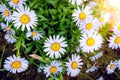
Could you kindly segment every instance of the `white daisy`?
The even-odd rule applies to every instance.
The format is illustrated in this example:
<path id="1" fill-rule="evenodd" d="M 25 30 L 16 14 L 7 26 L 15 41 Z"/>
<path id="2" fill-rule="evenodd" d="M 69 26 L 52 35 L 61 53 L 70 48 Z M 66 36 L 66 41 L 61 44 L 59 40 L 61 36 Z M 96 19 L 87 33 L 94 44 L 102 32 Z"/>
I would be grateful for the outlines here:
<path id="1" fill-rule="evenodd" d="M 84 22 L 82 26 L 79 26 L 79 29 L 83 31 L 80 32 L 84 33 L 91 34 L 89 33 L 94 32 L 99 29 L 100 25 L 99 20 L 97 18 L 93 18 L 93 16 L 88 16 L 85 22 L 85 24 Z"/>
<path id="2" fill-rule="evenodd" d="M 6 32 L 10 34 L 15 34 L 15 31 L 9 27 L 8 23 L 6 24 L 2 23 L 0 24 L 1 26 L 1 30 L 2 28 L 4 32 Z"/>
<path id="3" fill-rule="evenodd" d="M 29 28 L 34 28 L 32 27 L 36 26 L 37 22 L 37 18 L 35 12 L 26 7 L 22 7 L 19 9 L 16 10 L 18 11 L 14 11 L 12 17 L 13 22 L 15 27 L 17 27 L 17 29 L 20 27 L 22 27 L 22 31 L 26 30 L 25 29 L 25 26 L 29 32 L 31 29 Z"/>
<path id="4" fill-rule="evenodd" d="M 95 55 L 89 58 L 91 61 L 94 61 L 101 57 L 103 54 L 102 53 L 104 52 L 100 52 Z"/>
<path id="5" fill-rule="evenodd" d="M 81 38 L 80 39 L 80 46 L 82 51 L 85 52 L 90 53 L 91 51 L 91 53 L 95 51 L 93 50 L 99 50 L 97 49 L 101 48 L 103 41 L 103 39 L 101 35 L 99 33 L 98 35 L 96 31 L 95 33 L 87 34 L 83 34 Z"/>
<path id="6" fill-rule="evenodd" d="M 106 24 L 109 20 L 110 18 L 110 14 L 109 13 L 105 13 L 101 12 L 101 16 L 100 16 L 99 20 L 101 24 L 101 28 L 102 26 L 102 25 Z"/>
<path id="7" fill-rule="evenodd" d="M 85 9 L 83 5 L 81 10 L 80 8 L 74 10 L 74 13 L 72 14 L 73 18 L 73 21 L 76 22 L 77 27 L 78 26 L 82 26 L 82 25 L 85 21 L 87 17 L 88 16 L 93 13 L 92 12 L 92 11 L 90 7 L 88 6 L 85 7 Z"/>
<path id="8" fill-rule="evenodd" d="M 16 42 L 16 40 L 12 34 L 5 34 L 5 38 L 8 42 L 12 44 Z"/>
<path id="9" fill-rule="evenodd" d="M 53 61 L 49 64 L 51 65 L 46 65 L 48 66 L 44 67 L 44 72 L 46 75 L 46 77 L 48 77 L 52 74 L 54 74 L 54 76 L 55 76 L 60 73 L 62 72 L 62 66 L 61 68 L 62 64 L 60 61 Z"/>
<path id="10" fill-rule="evenodd" d="M 47 54 L 45 54 L 50 56 L 48 57 L 55 58 L 53 57 L 58 58 L 62 57 L 61 56 L 60 52 L 61 53 L 63 54 L 67 51 L 63 48 L 68 46 L 67 45 L 66 43 L 68 42 L 64 41 L 66 39 L 64 37 L 60 37 L 58 34 L 56 38 L 54 34 L 53 39 L 50 35 L 49 39 L 48 37 L 46 41 L 45 39 L 44 48 L 45 46 L 44 52 L 47 52 Z"/>
<path id="11" fill-rule="evenodd" d="M 113 29 L 113 32 L 116 34 L 120 34 L 120 22 L 116 23 L 116 24 Z"/>
<path id="12" fill-rule="evenodd" d="M 103 76 L 99 76 L 101 77 L 96 80 L 104 80 Z"/>
<path id="13" fill-rule="evenodd" d="M 68 60 L 70 61 L 68 62 L 66 62 L 67 71 L 67 75 L 69 75 L 73 77 L 77 76 L 80 72 L 80 68 L 82 68 L 83 62 L 81 62 L 82 60 L 80 56 L 79 55 L 77 56 L 76 54 L 72 54 L 72 58 Z"/>
<path id="14" fill-rule="evenodd" d="M 73 5 L 81 5 L 83 1 L 81 0 L 69 0 L 69 2 Z"/>
<path id="15" fill-rule="evenodd" d="M 86 70 L 86 73 L 93 72 L 98 69 L 98 66 L 94 66 L 97 64 L 95 63 L 92 67 Z"/>
<path id="16" fill-rule="evenodd" d="M 108 74 L 109 74 L 113 73 L 116 68 L 117 68 L 116 65 L 117 65 L 116 62 L 111 61 L 109 65 L 106 67 L 107 73 Z"/>
<path id="17" fill-rule="evenodd" d="M 31 31 L 27 32 L 26 36 L 29 37 L 31 37 L 32 35 L 33 40 L 40 40 L 38 39 L 42 38 L 42 34 L 38 31 Z"/>
<path id="18" fill-rule="evenodd" d="M 6 4 L 1 4 L 0 7 L 0 11 L 2 16 L 5 20 L 6 21 L 10 22 L 11 20 L 11 13 L 9 9 L 4 5 Z"/>
<path id="19" fill-rule="evenodd" d="M 116 35 L 118 34 L 114 35 L 113 35 L 109 38 L 108 42 L 109 40 L 109 44 L 108 44 L 110 48 L 115 49 L 120 48 L 120 34 Z"/>
<path id="20" fill-rule="evenodd" d="M 21 8 L 25 3 L 26 5 L 26 0 L 9 0 L 9 4 L 11 8 L 12 6 L 15 10 L 15 8 Z"/>
<path id="21" fill-rule="evenodd" d="M 16 74 L 14 73 L 19 73 L 25 71 L 27 68 L 28 70 L 28 61 L 26 59 L 22 58 L 21 59 L 19 55 L 17 58 L 14 54 L 13 56 L 7 57 L 7 58 L 4 63 L 4 67 L 7 71 L 11 71 L 9 72 Z"/>

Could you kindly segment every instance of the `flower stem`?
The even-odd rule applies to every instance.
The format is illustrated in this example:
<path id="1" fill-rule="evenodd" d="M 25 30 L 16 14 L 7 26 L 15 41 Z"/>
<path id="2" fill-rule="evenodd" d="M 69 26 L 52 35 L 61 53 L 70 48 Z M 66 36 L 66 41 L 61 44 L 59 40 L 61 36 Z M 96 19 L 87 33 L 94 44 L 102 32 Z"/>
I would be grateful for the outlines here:
<path id="1" fill-rule="evenodd" d="M 1 65 L 4 53 L 5 49 L 5 45 L 4 44 L 3 49 L 0 61 L 0 67 L 1 69 Z"/>
<path id="2" fill-rule="evenodd" d="M 117 79 L 120 79 L 120 76 L 115 72 L 114 71 L 115 75 L 119 78 Z"/>

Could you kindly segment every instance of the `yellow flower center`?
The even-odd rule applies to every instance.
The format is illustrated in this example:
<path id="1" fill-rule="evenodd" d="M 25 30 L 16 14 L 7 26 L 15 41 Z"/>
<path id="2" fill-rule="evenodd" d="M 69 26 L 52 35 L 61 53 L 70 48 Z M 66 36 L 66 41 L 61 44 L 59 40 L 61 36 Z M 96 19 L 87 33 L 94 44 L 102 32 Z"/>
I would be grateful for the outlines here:
<path id="1" fill-rule="evenodd" d="M 33 31 L 32 34 L 33 37 L 37 35 L 37 32 Z"/>
<path id="2" fill-rule="evenodd" d="M 113 41 L 117 44 L 119 44 L 120 42 L 120 37 L 118 37 Z"/>
<path id="3" fill-rule="evenodd" d="M 50 69 L 51 74 L 52 73 L 55 73 L 57 70 L 58 69 L 54 66 L 53 65 Z"/>
<path id="4" fill-rule="evenodd" d="M 85 12 L 81 12 L 79 15 L 80 20 L 84 20 L 86 17 L 86 13 Z"/>
<path id="5" fill-rule="evenodd" d="M 12 39 L 13 37 L 14 36 L 10 35 L 9 38 Z"/>
<path id="6" fill-rule="evenodd" d="M 98 20 L 100 20 L 100 22 L 104 22 L 105 18 L 102 17 Z"/>
<path id="7" fill-rule="evenodd" d="M 18 4 L 19 2 L 19 0 L 11 0 L 14 2 L 12 3 Z"/>
<path id="8" fill-rule="evenodd" d="M 5 29 L 6 31 L 10 31 L 10 27 L 7 26 Z"/>
<path id="9" fill-rule="evenodd" d="M 87 23 L 86 25 L 86 29 L 90 30 L 93 26 L 92 23 Z"/>
<path id="10" fill-rule="evenodd" d="M 54 51 L 58 51 L 60 48 L 60 44 L 56 42 L 55 42 L 51 45 L 51 49 Z"/>
<path id="11" fill-rule="evenodd" d="M 20 21 L 21 23 L 26 24 L 30 22 L 30 18 L 27 14 L 23 14 L 22 16 L 21 14 Z"/>
<path id="12" fill-rule="evenodd" d="M 87 45 L 89 46 L 93 46 L 95 44 L 95 40 L 92 38 L 88 38 L 86 42 Z"/>
<path id="13" fill-rule="evenodd" d="M 8 10 L 5 10 L 4 12 L 5 16 L 9 16 L 10 14 Z"/>
<path id="14" fill-rule="evenodd" d="M 110 69 L 114 69 L 115 65 L 113 64 L 111 64 L 110 67 Z"/>
<path id="15" fill-rule="evenodd" d="M 11 67 L 15 69 L 17 69 L 21 68 L 21 62 L 19 61 L 14 61 L 13 63 L 12 61 Z"/>
<path id="16" fill-rule="evenodd" d="M 75 61 L 73 61 L 71 65 L 72 69 L 76 69 L 78 67 L 78 63 Z"/>
<path id="17" fill-rule="evenodd" d="M 118 26 L 118 30 L 120 30 L 120 23 Z"/>

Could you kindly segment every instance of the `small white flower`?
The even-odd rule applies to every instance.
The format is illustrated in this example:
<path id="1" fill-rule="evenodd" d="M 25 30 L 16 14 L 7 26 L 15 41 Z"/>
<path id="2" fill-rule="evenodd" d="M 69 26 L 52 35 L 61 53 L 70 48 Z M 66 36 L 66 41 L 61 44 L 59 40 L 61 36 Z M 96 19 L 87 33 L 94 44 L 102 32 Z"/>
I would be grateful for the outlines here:
<path id="1" fill-rule="evenodd" d="M 120 34 L 114 34 L 116 35 L 112 35 L 109 39 L 108 41 L 110 43 L 108 44 L 110 48 L 115 49 L 120 48 Z"/>
<path id="2" fill-rule="evenodd" d="M 79 27 L 82 26 L 83 22 L 84 24 L 87 18 L 87 16 L 91 15 L 92 13 L 92 11 L 90 7 L 88 6 L 85 7 L 85 9 L 83 5 L 81 10 L 80 8 L 74 10 L 74 13 L 72 14 L 73 18 L 73 21 L 77 23 L 75 24 Z"/>
<path id="3" fill-rule="evenodd" d="M 96 32 L 95 33 L 87 34 L 83 34 L 81 38 L 80 39 L 80 46 L 82 51 L 85 52 L 90 53 L 91 51 L 91 53 L 95 51 L 93 50 L 99 50 L 97 49 L 101 48 L 103 41 L 103 39 L 101 35 Z"/>
<path id="4" fill-rule="evenodd" d="M 48 76 L 49 78 L 50 74 L 54 74 L 54 76 L 55 76 L 60 73 L 62 72 L 62 66 L 61 68 L 62 64 L 60 61 L 53 61 L 49 64 L 51 65 L 46 65 L 48 66 L 44 67 L 44 72 L 46 75 L 47 78 Z"/>
<path id="5" fill-rule="evenodd" d="M 5 34 L 5 38 L 8 42 L 12 44 L 16 42 L 16 40 L 12 34 Z"/>
<path id="6" fill-rule="evenodd" d="M 104 80 L 103 76 L 99 76 L 101 77 L 96 80 Z"/>
<path id="7" fill-rule="evenodd" d="M 103 54 L 102 53 L 104 52 L 100 52 L 95 55 L 89 58 L 91 61 L 94 61 L 101 57 Z"/>
<path id="8" fill-rule="evenodd" d="M 35 26 L 36 26 L 37 22 L 37 17 L 34 11 L 33 11 L 26 7 L 22 7 L 18 9 L 16 10 L 18 11 L 14 11 L 12 17 L 13 22 L 15 27 L 18 29 L 20 27 L 22 27 L 22 31 L 26 30 L 25 29 L 25 26 L 29 32 L 31 29 L 32 28 Z"/>
<path id="9" fill-rule="evenodd" d="M 79 26 L 79 29 L 83 31 L 80 32 L 85 33 L 89 34 L 94 32 L 98 30 L 100 26 L 99 20 L 97 18 L 93 18 L 93 16 L 88 16 L 85 22 L 85 24 L 84 22 L 82 26 Z"/>
<path id="10" fill-rule="evenodd" d="M 115 66 L 117 66 L 116 62 L 111 61 L 109 65 L 106 67 L 107 73 L 108 74 L 110 74 L 114 72 L 114 71 L 117 67 Z"/>
<path id="11" fill-rule="evenodd" d="M 12 20 L 11 17 L 11 13 L 9 9 L 4 5 L 6 4 L 1 4 L 0 7 L 0 11 L 2 16 L 5 20 L 6 21 L 10 22 Z"/>
<path id="12" fill-rule="evenodd" d="M 101 16 L 100 16 L 99 20 L 101 24 L 101 28 L 102 26 L 103 25 L 104 25 L 108 22 L 110 18 L 110 14 L 109 13 L 105 13 L 101 12 Z"/>
<path id="13" fill-rule="evenodd" d="M 64 41 L 66 39 L 64 37 L 60 37 L 58 34 L 55 38 L 55 34 L 52 39 L 51 35 L 49 38 L 48 37 L 46 41 L 45 39 L 44 48 L 45 46 L 44 52 L 47 52 L 47 54 L 45 54 L 50 56 L 48 57 L 55 58 L 60 58 L 61 56 L 61 54 L 65 54 L 66 50 L 63 48 L 68 46 L 67 45 L 66 43 L 68 42 Z"/>
<path id="14" fill-rule="evenodd" d="M 93 72 L 98 69 L 98 66 L 94 66 L 97 64 L 95 63 L 92 67 L 86 70 L 86 73 Z"/>
<path id="15" fill-rule="evenodd" d="M 9 4 L 11 8 L 12 6 L 15 10 L 15 8 L 19 8 L 23 6 L 23 5 L 27 3 L 24 3 L 27 1 L 25 0 L 9 0 Z"/>
<path id="16" fill-rule="evenodd" d="M 19 55 L 17 58 L 14 54 L 13 56 L 7 57 L 7 58 L 4 63 L 4 67 L 7 71 L 11 71 L 9 72 L 16 74 L 14 73 L 19 73 L 24 71 L 28 69 L 28 61 L 26 59 L 22 58 L 21 59 Z"/>
<path id="17" fill-rule="evenodd" d="M 79 55 L 77 56 L 76 54 L 72 54 L 72 58 L 68 60 L 70 61 L 68 62 L 66 62 L 67 70 L 67 75 L 69 75 L 73 77 L 77 76 L 80 72 L 80 68 L 82 68 L 83 62 L 81 62 L 82 60 L 80 56 Z"/>
<path id="18" fill-rule="evenodd" d="M 33 40 L 40 40 L 38 39 L 42 38 L 42 34 L 38 31 L 29 31 L 28 33 L 27 31 L 27 35 L 26 33 L 27 37 L 32 37 Z"/>
<path id="19" fill-rule="evenodd" d="M 81 0 L 69 0 L 69 2 L 73 5 L 81 5 L 83 1 Z"/>
<path id="20" fill-rule="evenodd" d="M 0 24 L 2 29 L 3 29 L 3 31 L 8 33 L 11 34 L 15 34 L 15 31 L 9 27 L 8 23 L 6 24 L 2 23 Z"/>

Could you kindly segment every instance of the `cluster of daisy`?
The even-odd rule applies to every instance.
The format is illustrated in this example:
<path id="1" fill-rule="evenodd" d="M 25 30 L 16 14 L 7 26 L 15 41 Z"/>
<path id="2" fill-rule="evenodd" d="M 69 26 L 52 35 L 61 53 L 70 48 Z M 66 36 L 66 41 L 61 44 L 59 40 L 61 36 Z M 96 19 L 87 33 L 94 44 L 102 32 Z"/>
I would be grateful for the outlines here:
<path id="1" fill-rule="evenodd" d="M 35 11 L 31 10 L 29 10 L 31 9 L 24 4 L 26 4 L 26 0 L 9 0 L 9 6 L 6 6 L 6 5 L 2 3 L 0 6 L 0 10 L 3 20 L 4 18 L 4 23 L 2 22 L 0 23 L 1 29 L 5 32 L 6 32 L 5 38 L 10 44 L 11 42 L 11 44 L 16 42 L 17 41 L 15 37 L 16 37 L 15 34 L 14 28 L 13 30 L 12 28 L 16 27 L 17 29 L 21 27 L 22 32 L 23 31 L 27 31 L 26 35 L 28 37 L 32 37 L 33 40 L 39 40 L 42 36 L 41 32 L 39 31 L 34 30 L 34 28 L 37 24 L 37 20 L 38 22 L 37 17 Z M 8 9 L 11 8 L 13 9 Z M 27 27 L 27 30 L 26 29 Z"/>
<path id="2" fill-rule="evenodd" d="M 78 27 L 81 31 L 82 32 L 82 36 L 80 38 L 80 44 L 78 48 L 77 47 L 77 52 L 79 52 L 79 50 L 82 50 L 82 52 L 89 53 L 94 53 L 95 51 L 99 51 L 102 46 L 104 40 L 100 33 L 99 34 L 99 29 L 107 23 L 111 17 L 109 13 L 107 13 L 101 12 L 100 17 L 98 18 L 94 17 L 93 10 L 92 12 L 93 7 L 97 6 L 96 5 L 94 1 L 89 1 L 91 2 L 87 5 L 85 6 L 81 4 L 84 3 L 84 0 L 83 1 L 81 0 L 81 3 L 79 0 L 79 2 L 82 7 L 77 6 L 77 9 L 75 9 L 73 15 L 72 14 L 73 18 L 73 21 L 76 22 L 76 26 L 78 26 Z M 114 34 L 108 39 L 109 44 L 108 42 L 109 47 L 113 49 L 117 49 L 120 48 L 120 26 L 119 21 L 115 26 L 113 30 Z M 107 66 L 106 70 L 108 74 L 115 72 L 113 71 L 118 67 L 119 69 L 119 61 L 113 61 L 115 62 L 110 61 L 112 62 Z M 102 53 L 104 52 L 100 52 L 95 55 L 89 58 L 91 61 L 95 61 L 103 55 Z M 98 69 L 99 66 L 98 65 L 97 67 L 95 62 L 94 65 L 90 68 L 87 70 L 86 69 L 86 73 L 92 72 Z M 75 5 L 77 3 L 77 0 L 70 0 L 68 1 Z M 103 77 L 98 78 L 101 80 L 103 80 Z M 94 6 L 91 6 L 92 5 Z"/>
<path id="3" fill-rule="evenodd" d="M 35 11 L 31 10 L 30 9 L 26 4 L 26 0 L 8 0 L 8 5 L 6 5 L 3 3 L 0 4 L 0 12 L 3 19 L 3 22 L 0 23 L 1 28 L 5 34 L 5 38 L 7 41 L 8 42 L 12 44 L 16 42 L 17 40 L 16 31 L 17 31 L 14 27 L 18 28 L 17 29 L 21 27 L 21 30 L 25 32 L 27 32 L 26 35 L 26 37 L 32 37 L 33 40 L 41 40 L 39 39 L 43 36 L 42 35 L 40 31 L 36 31 L 34 28 L 37 24 L 37 17 Z M 28 61 L 26 59 L 22 58 L 19 57 L 21 56 L 16 56 L 15 55 L 8 57 L 5 61 L 4 68 L 8 71 L 12 72 L 13 73 L 19 73 L 24 71 L 28 69 Z"/>
<path id="4" fill-rule="evenodd" d="M 85 7 L 84 2 L 88 1 L 86 0 L 69 0 L 68 2 L 72 4 L 73 6 L 77 6 L 77 9 L 75 9 L 72 15 L 73 19 L 73 22 L 75 22 L 82 35 L 81 36 L 79 42 L 79 47 L 78 47 L 76 52 L 78 52 L 79 54 L 80 49 L 82 53 L 87 53 L 92 54 L 90 53 L 95 53 L 95 55 L 90 57 L 89 60 L 95 63 L 85 71 L 87 73 L 96 71 L 99 67 L 95 61 L 101 57 L 102 55 L 103 57 L 103 52 L 99 50 L 101 48 L 104 41 L 104 40 L 100 33 L 99 34 L 99 29 L 109 21 L 110 16 L 109 14 L 105 14 L 102 12 L 100 17 L 99 18 L 95 17 L 92 9 L 98 4 L 92 0 L 87 3 Z M 33 41 L 37 41 L 41 39 L 43 36 L 41 32 L 34 28 L 37 26 L 37 22 L 38 20 L 35 11 L 31 10 L 30 9 L 26 4 L 26 0 L 9 0 L 8 3 L 10 5 L 6 6 L 6 5 L 2 3 L 0 6 L 0 10 L 2 17 L 4 20 L 4 22 L 1 22 L 0 25 L 3 32 L 6 32 L 5 37 L 6 40 L 11 44 L 16 42 L 17 40 L 16 33 L 15 35 L 16 28 L 15 30 L 16 27 L 18 31 L 19 29 L 22 31 L 26 33 L 26 37 L 28 38 L 31 37 Z M 81 56 L 76 53 L 72 54 L 69 55 L 66 60 L 67 61 L 63 61 L 61 60 L 67 51 L 66 52 L 66 47 L 68 47 L 68 45 L 66 39 L 65 40 L 64 36 L 54 34 L 54 35 L 49 36 L 44 42 L 44 46 L 43 52 L 46 53 L 46 56 L 49 57 L 50 61 L 46 62 L 45 64 L 41 64 L 39 68 L 38 67 L 38 72 L 39 72 L 43 71 L 46 76 L 47 77 L 51 77 L 51 75 L 58 76 L 56 75 L 67 73 L 68 76 L 70 76 L 74 77 L 80 74 L 81 69 L 83 64 Z M 8 57 L 5 61 L 4 68 L 8 71 L 12 72 L 13 73 L 19 73 L 24 71 L 27 70 L 28 66 L 28 61 L 25 59 L 15 55 Z M 120 23 L 119 21 L 117 25 L 116 23 L 114 30 L 113 28 L 114 35 L 111 36 L 108 41 L 110 43 L 108 44 L 110 48 L 115 49 L 120 48 Z M 113 73 L 117 68 L 120 69 L 120 60 L 113 61 L 111 61 L 109 65 L 108 65 L 106 69 L 108 74 Z M 38 59 L 42 59 L 40 57 L 35 55 L 34 58 L 40 60 Z M 103 77 L 101 76 L 98 80 L 103 80 Z M 71 59 L 69 56 L 71 55 Z"/>

